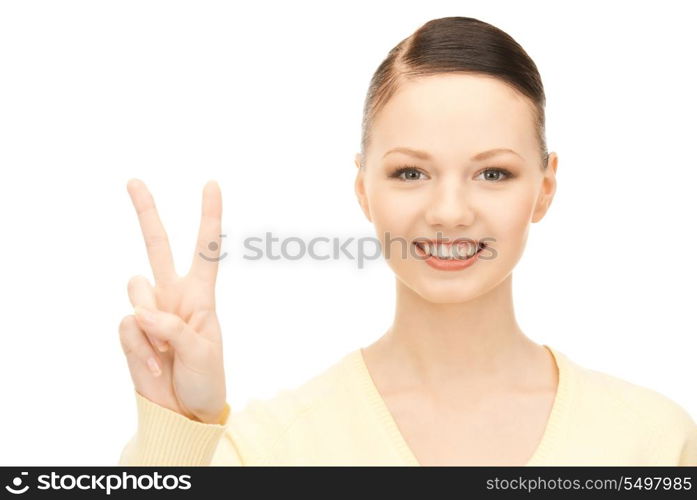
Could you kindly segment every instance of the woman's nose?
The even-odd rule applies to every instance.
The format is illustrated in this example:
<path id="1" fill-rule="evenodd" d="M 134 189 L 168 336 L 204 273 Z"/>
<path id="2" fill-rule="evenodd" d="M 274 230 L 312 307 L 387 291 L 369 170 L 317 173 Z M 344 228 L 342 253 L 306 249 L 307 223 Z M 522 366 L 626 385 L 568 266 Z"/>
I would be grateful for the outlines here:
<path id="1" fill-rule="evenodd" d="M 434 191 L 433 195 L 429 201 L 425 211 L 426 221 L 430 226 L 440 226 L 447 228 L 461 226 L 468 226 L 473 223 L 475 214 L 471 199 L 467 194 L 462 186 L 457 186 L 450 183 L 445 185 Z"/>

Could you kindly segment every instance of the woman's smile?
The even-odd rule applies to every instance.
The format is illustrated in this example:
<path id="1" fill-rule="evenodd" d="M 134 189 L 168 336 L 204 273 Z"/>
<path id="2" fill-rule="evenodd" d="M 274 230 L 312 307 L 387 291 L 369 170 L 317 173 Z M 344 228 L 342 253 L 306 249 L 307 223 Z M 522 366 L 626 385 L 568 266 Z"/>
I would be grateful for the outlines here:
<path id="1" fill-rule="evenodd" d="M 475 245 L 471 242 L 467 242 L 455 244 L 450 243 L 418 242 L 414 242 L 417 256 L 430 266 L 436 269 L 446 271 L 456 271 L 464 269 L 472 265 L 477 262 L 480 252 L 485 248 L 485 244 Z"/>

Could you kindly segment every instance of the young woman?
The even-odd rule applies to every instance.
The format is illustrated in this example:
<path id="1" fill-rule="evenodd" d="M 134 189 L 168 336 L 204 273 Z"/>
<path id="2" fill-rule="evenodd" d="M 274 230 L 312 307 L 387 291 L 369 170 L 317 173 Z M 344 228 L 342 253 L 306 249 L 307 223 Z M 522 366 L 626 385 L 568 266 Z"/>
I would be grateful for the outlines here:
<path id="1" fill-rule="evenodd" d="M 352 351 L 306 383 L 266 400 L 253 399 L 243 410 L 233 412 L 227 404 L 221 334 L 214 297 L 218 250 L 207 245 L 221 234 L 221 195 L 216 182 L 205 185 L 198 248 L 187 276 L 175 276 L 171 253 L 152 198 L 142 182 L 132 179 L 127 187 L 140 220 L 156 285 L 141 277 L 132 278 L 127 289 L 136 314 L 123 317 L 119 333 L 134 385 L 139 418 L 137 432 L 121 453 L 121 465 L 287 464 L 333 465 L 697 465 L 697 425 L 681 406 L 659 393 L 581 366 L 556 349 L 533 342 L 517 325 L 512 300 L 512 272 L 524 249 L 530 224 L 542 220 L 555 194 L 558 157 L 545 146 L 544 88 L 534 62 L 507 33 L 473 18 L 449 17 L 430 21 L 391 50 L 373 76 L 365 103 L 361 150 L 356 156 L 356 195 L 365 215 L 374 225 L 386 259 L 396 276 L 396 306 L 393 325 L 374 344 Z"/>

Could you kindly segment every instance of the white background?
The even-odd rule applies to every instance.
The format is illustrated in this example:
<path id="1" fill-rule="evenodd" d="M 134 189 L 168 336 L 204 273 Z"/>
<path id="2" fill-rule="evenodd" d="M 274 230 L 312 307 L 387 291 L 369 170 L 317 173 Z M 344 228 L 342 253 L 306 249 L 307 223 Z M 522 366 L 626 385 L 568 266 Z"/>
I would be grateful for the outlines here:
<path id="1" fill-rule="evenodd" d="M 362 106 L 370 77 L 390 49 L 429 19 L 455 15 L 479 18 L 506 31 L 524 47 L 540 69 L 547 95 L 548 147 L 559 154 L 557 197 L 544 221 L 532 226 L 526 252 L 514 272 L 515 307 L 520 326 L 536 342 L 550 344 L 580 364 L 659 391 L 697 417 L 696 237 L 695 230 L 697 167 L 693 149 L 697 108 L 694 50 L 697 38 L 686 2 L 635 3 L 481 2 L 383 2 L 359 3 L 151 1 L 22 1 L 0 3 L 0 210 L 2 238 L 0 261 L 2 331 L 0 335 L 0 465 L 114 465 L 136 426 L 135 399 L 117 331 L 121 317 L 132 312 L 125 285 L 133 274 L 152 276 L 138 222 L 126 190 L 127 179 L 138 176 L 150 187 L 171 241 L 179 273 L 188 271 L 198 226 L 202 186 L 216 178 L 223 192 L 224 259 L 218 276 L 218 309 L 223 329 L 230 405 L 239 410 L 252 397 L 269 397 L 282 388 L 297 386 L 358 346 L 366 346 L 387 330 L 393 315 L 395 277 L 382 258 L 360 270 L 350 260 L 246 261 L 243 237 L 264 235 L 341 238 L 374 236 L 373 227 L 362 214 L 353 190 Z"/>

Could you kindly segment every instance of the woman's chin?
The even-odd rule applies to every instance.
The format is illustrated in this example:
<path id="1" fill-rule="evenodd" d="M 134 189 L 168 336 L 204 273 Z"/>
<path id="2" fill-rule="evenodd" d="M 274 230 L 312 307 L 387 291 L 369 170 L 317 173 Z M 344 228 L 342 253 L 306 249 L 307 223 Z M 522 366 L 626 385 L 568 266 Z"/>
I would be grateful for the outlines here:
<path id="1" fill-rule="evenodd" d="M 408 287 L 415 293 L 427 301 L 436 304 L 453 304 L 462 303 L 474 300 L 484 293 L 484 289 L 481 283 L 474 280 L 450 280 L 446 281 L 438 280 L 429 280 L 419 279 L 412 281 L 408 281 L 401 280 L 404 286 Z"/>

